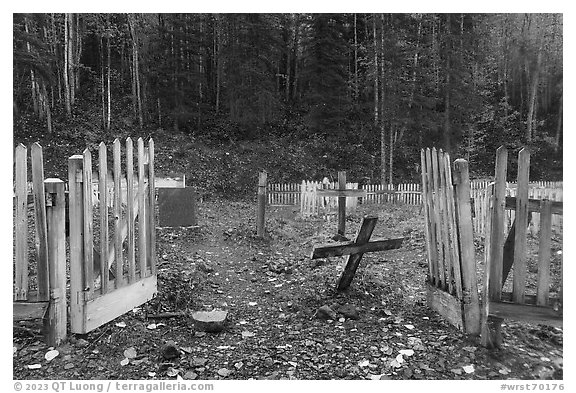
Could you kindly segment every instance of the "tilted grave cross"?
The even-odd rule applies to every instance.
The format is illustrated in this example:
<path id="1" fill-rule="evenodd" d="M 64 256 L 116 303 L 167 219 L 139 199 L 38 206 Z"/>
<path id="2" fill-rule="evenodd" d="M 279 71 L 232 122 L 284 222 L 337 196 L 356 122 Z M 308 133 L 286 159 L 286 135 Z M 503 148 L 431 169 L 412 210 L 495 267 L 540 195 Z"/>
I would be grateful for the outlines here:
<path id="1" fill-rule="evenodd" d="M 338 174 L 338 189 L 329 189 L 317 190 L 316 195 L 322 197 L 338 197 L 338 230 L 337 234 L 345 238 L 345 228 L 346 206 L 346 197 L 366 197 L 368 191 L 364 190 L 360 190 L 346 189 L 346 172 L 340 171 Z"/>
<path id="2" fill-rule="evenodd" d="M 311 258 L 312 259 L 349 255 L 346 266 L 337 284 L 337 290 L 340 291 L 347 289 L 350 285 L 364 253 L 397 249 L 401 247 L 404 238 L 381 239 L 370 241 L 371 236 L 378 219 L 378 217 L 372 216 L 366 216 L 363 220 L 361 227 L 354 242 L 345 242 L 334 244 L 321 245 L 314 248 Z"/>

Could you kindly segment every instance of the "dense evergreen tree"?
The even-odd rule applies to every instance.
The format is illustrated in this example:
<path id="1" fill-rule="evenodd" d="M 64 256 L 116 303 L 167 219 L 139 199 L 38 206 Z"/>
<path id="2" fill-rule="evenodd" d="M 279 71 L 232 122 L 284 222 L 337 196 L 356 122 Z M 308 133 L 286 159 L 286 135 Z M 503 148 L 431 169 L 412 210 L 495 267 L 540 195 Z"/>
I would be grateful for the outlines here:
<path id="1" fill-rule="evenodd" d="M 36 118 L 52 133 L 52 120 L 67 121 L 100 107 L 103 134 L 123 123 L 146 129 L 171 129 L 218 140 L 230 140 L 274 137 L 283 134 L 325 142 L 319 154 L 333 153 L 343 158 L 359 149 L 373 158 L 373 165 L 380 166 L 382 182 L 416 176 L 420 148 L 434 145 L 471 160 L 480 174 L 492 171 L 492 153 L 500 143 L 512 148 L 530 146 L 545 165 L 542 170 L 562 171 L 562 14 L 103 14 L 13 14 L 14 110 L 16 118 Z"/>

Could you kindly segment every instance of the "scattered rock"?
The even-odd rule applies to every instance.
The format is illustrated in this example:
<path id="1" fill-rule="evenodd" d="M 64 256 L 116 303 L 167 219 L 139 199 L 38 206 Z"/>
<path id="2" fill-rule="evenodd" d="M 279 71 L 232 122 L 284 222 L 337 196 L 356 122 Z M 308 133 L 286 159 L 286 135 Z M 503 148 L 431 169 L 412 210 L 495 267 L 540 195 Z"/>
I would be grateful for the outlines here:
<path id="1" fill-rule="evenodd" d="M 86 340 L 81 338 L 77 340 L 76 341 L 75 345 L 80 348 L 84 348 L 89 346 L 91 344 Z"/>
<path id="2" fill-rule="evenodd" d="M 198 376 L 195 372 L 191 371 L 189 371 L 184 374 L 183 378 L 187 380 L 193 380 L 197 378 Z"/>
<path id="3" fill-rule="evenodd" d="M 206 365 L 207 360 L 208 359 L 195 357 L 192 362 L 193 366 L 198 367 L 204 366 L 205 363 Z"/>
<path id="4" fill-rule="evenodd" d="M 161 349 L 161 355 L 164 359 L 169 360 L 177 358 L 180 356 L 180 351 L 173 341 L 170 340 L 165 343 Z"/>
<path id="5" fill-rule="evenodd" d="M 345 304 L 337 308 L 338 313 L 342 314 L 345 318 L 352 319 L 356 320 L 360 317 L 359 313 L 357 309 L 354 305 L 349 304 Z"/>
<path id="6" fill-rule="evenodd" d="M 266 358 L 264 362 L 264 364 L 266 367 L 270 367 L 273 366 L 274 362 L 272 358 Z"/>
<path id="7" fill-rule="evenodd" d="M 213 265 L 209 262 L 202 259 L 200 259 L 196 261 L 196 266 L 198 270 L 203 272 L 206 273 L 211 273 L 215 270 Z"/>
<path id="8" fill-rule="evenodd" d="M 196 328 L 203 331 L 213 333 L 221 332 L 224 328 L 227 320 L 228 312 L 220 310 L 214 310 L 212 311 L 202 311 L 194 312 L 191 316 L 195 324 Z"/>
<path id="9" fill-rule="evenodd" d="M 329 320 L 336 320 L 337 318 L 337 314 L 332 308 L 327 305 L 324 305 L 319 308 L 318 309 L 316 313 L 317 318 L 322 319 Z"/>
<path id="10" fill-rule="evenodd" d="M 64 368 L 66 370 L 67 370 L 71 369 L 75 367 L 75 365 L 71 363 L 69 363 L 65 365 Z"/>
<path id="11" fill-rule="evenodd" d="M 223 376 L 221 377 L 226 377 L 230 375 L 231 371 L 225 368 L 222 368 L 217 371 L 218 375 Z"/>

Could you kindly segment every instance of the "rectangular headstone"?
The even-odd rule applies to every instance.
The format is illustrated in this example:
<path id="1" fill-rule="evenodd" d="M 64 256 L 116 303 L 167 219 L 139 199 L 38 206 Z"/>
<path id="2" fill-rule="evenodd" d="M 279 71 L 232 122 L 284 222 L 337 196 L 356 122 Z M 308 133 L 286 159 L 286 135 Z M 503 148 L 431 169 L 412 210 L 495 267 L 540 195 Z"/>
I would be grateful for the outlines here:
<path id="1" fill-rule="evenodd" d="M 158 188 L 159 220 L 159 227 L 181 227 L 198 226 L 197 217 L 196 194 L 192 186 L 183 188 Z"/>

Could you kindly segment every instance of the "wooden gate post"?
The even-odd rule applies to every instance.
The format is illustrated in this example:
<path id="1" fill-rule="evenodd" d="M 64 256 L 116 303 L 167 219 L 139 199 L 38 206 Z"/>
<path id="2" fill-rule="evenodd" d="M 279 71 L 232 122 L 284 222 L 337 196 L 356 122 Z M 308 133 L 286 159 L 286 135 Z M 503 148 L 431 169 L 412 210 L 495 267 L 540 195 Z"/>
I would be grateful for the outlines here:
<path id="1" fill-rule="evenodd" d="M 70 319 L 71 331 L 74 333 L 82 333 L 84 330 L 84 286 L 83 261 L 84 257 L 83 240 L 83 187 L 82 183 L 83 163 L 83 155 L 72 155 L 68 161 L 69 206 L 69 213 L 70 277 Z"/>
<path id="2" fill-rule="evenodd" d="M 346 196 L 338 196 L 338 228 L 337 233 L 345 238 L 346 211 Z M 346 171 L 338 171 L 338 190 L 346 190 Z"/>
<path id="3" fill-rule="evenodd" d="M 263 171 L 259 173 L 258 194 L 258 199 L 257 222 L 257 236 L 263 239 L 265 232 L 265 215 L 266 197 L 267 175 L 267 171 Z"/>
<path id="4" fill-rule="evenodd" d="M 460 246 L 463 300 L 463 319 L 465 332 L 469 334 L 480 334 L 480 311 L 476 273 L 475 251 L 474 247 L 470 198 L 470 184 L 468 162 L 463 159 L 457 159 L 454 164 L 454 181 L 456 184 L 456 197 L 458 228 L 459 228 L 458 234 Z"/>
<path id="5" fill-rule="evenodd" d="M 65 221 L 65 203 L 64 182 L 59 179 L 55 179 L 51 178 L 44 181 L 46 196 L 46 206 L 48 254 L 50 293 L 50 301 L 47 324 L 48 330 L 48 345 L 53 346 L 57 346 L 66 338 L 67 326 L 66 278 Z"/>

